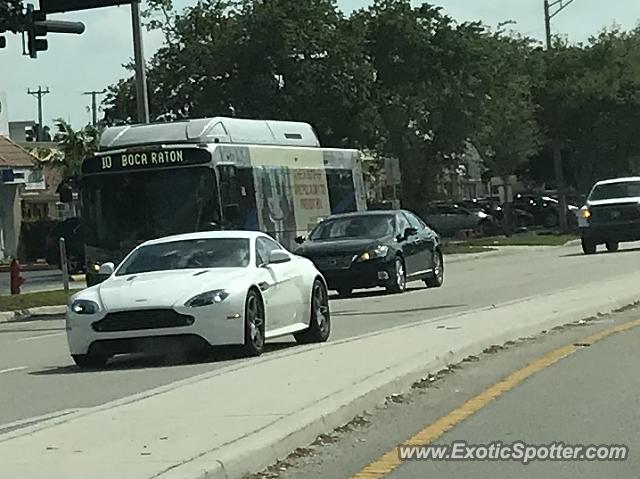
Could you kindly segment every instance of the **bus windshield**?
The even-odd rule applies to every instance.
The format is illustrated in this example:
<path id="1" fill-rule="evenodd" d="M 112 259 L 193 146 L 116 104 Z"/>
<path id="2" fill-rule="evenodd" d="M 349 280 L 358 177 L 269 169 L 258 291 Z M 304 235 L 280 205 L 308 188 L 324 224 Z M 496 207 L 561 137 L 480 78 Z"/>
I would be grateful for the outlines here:
<path id="1" fill-rule="evenodd" d="M 212 222 L 219 223 L 219 212 L 214 171 L 207 167 L 193 167 L 188 168 L 106 174 L 89 175 L 84 178 L 82 188 L 83 211 L 86 235 L 86 244 L 105 249 L 130 249 L 141 241 L 164 236 L 201 230 Z"/>

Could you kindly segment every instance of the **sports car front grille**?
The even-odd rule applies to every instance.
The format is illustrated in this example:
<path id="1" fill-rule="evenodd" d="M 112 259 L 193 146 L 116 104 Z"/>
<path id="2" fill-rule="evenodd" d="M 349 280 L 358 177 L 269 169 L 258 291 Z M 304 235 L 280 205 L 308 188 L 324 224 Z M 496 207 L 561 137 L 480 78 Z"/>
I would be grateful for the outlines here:
<path id="1" fill-rule="evenodd" d="M 92 324 L 92 328 L 98 332 L 107 332 L 126 331 L 180 327 L 191 326 L 195 320 L 193 316 L 180 314 L 171 309 L 151 309 L 149 310 L 136 310 L 108 313 L 103 319 Z"/>
<path id="2" fill-rule="evenodd" d="M 636 204 L 615 204 L 609 205 L 595 206 L 591 207 L 592 218 L 591 221 L 598 223 L 612 222 L 629 221 L 640 221 L 640 207 Z"/>

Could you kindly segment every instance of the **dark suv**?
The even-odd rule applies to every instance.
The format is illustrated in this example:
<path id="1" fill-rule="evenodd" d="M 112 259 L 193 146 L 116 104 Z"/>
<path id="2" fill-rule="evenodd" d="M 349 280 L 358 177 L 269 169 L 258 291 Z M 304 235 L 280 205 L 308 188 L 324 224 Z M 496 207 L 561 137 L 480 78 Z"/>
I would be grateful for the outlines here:
<path id="1" fill-rule="evenodd" d="M 640 177 L 614 179 L 597 182 L 592 189 L 589 195 L 585 206 L 580 209 L 578 221 L 581 234 L 582 249 L 586 255 L 595 253 L 599 244 L 605 244 L 608 251 L 617 251 L 620 242 L 636 241 L 640 240 Z"/>

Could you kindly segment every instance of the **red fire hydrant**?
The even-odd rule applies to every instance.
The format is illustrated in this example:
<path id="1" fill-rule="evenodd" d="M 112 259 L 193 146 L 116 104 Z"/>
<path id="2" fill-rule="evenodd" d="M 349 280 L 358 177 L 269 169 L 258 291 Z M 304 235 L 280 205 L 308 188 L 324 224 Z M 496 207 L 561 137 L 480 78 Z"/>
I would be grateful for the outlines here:
<path id="1" fill-rule="evenodd" d="M 17 259 L 13 258 L 10 264 L 10 287 L 12 295 L 20 294 L 20 288 L 24 281 L 24 278 L 20 274 L 20 265 Z"/>

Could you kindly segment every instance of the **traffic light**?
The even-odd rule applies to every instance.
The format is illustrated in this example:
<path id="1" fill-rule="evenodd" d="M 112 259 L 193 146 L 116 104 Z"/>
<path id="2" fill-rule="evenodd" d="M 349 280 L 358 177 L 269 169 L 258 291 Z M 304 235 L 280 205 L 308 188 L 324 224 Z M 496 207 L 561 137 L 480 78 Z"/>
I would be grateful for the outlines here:
<path id="1" fill-rule="evenodd" d="M 63 33 L 82 34 L 85 29 L 84 23 L 78 22 L 48 20 L 45 12 L 35 10 L 33 5 L 29 4 L 27 10 L 25 17 L 25 30 L 27 37 L 27 50 L 31 58 L 37 58 L 38 51 L 44 51 L 48 50 L 48 42 L 46 38 L 48 33 Z"/>
<path id="2" fill-rule="evenodd" d="M 47 29 L 42 25 L 46 20 L 46 14 L 34 10 L 34 6 L 30 4 L 27 7 L 26 19 L 27 47 L 28 52 L 31 58 L 37 58 L 37 52 L 48 50 L 48 41 L 44 38 L 39 38 L 47 35 Z"/>

